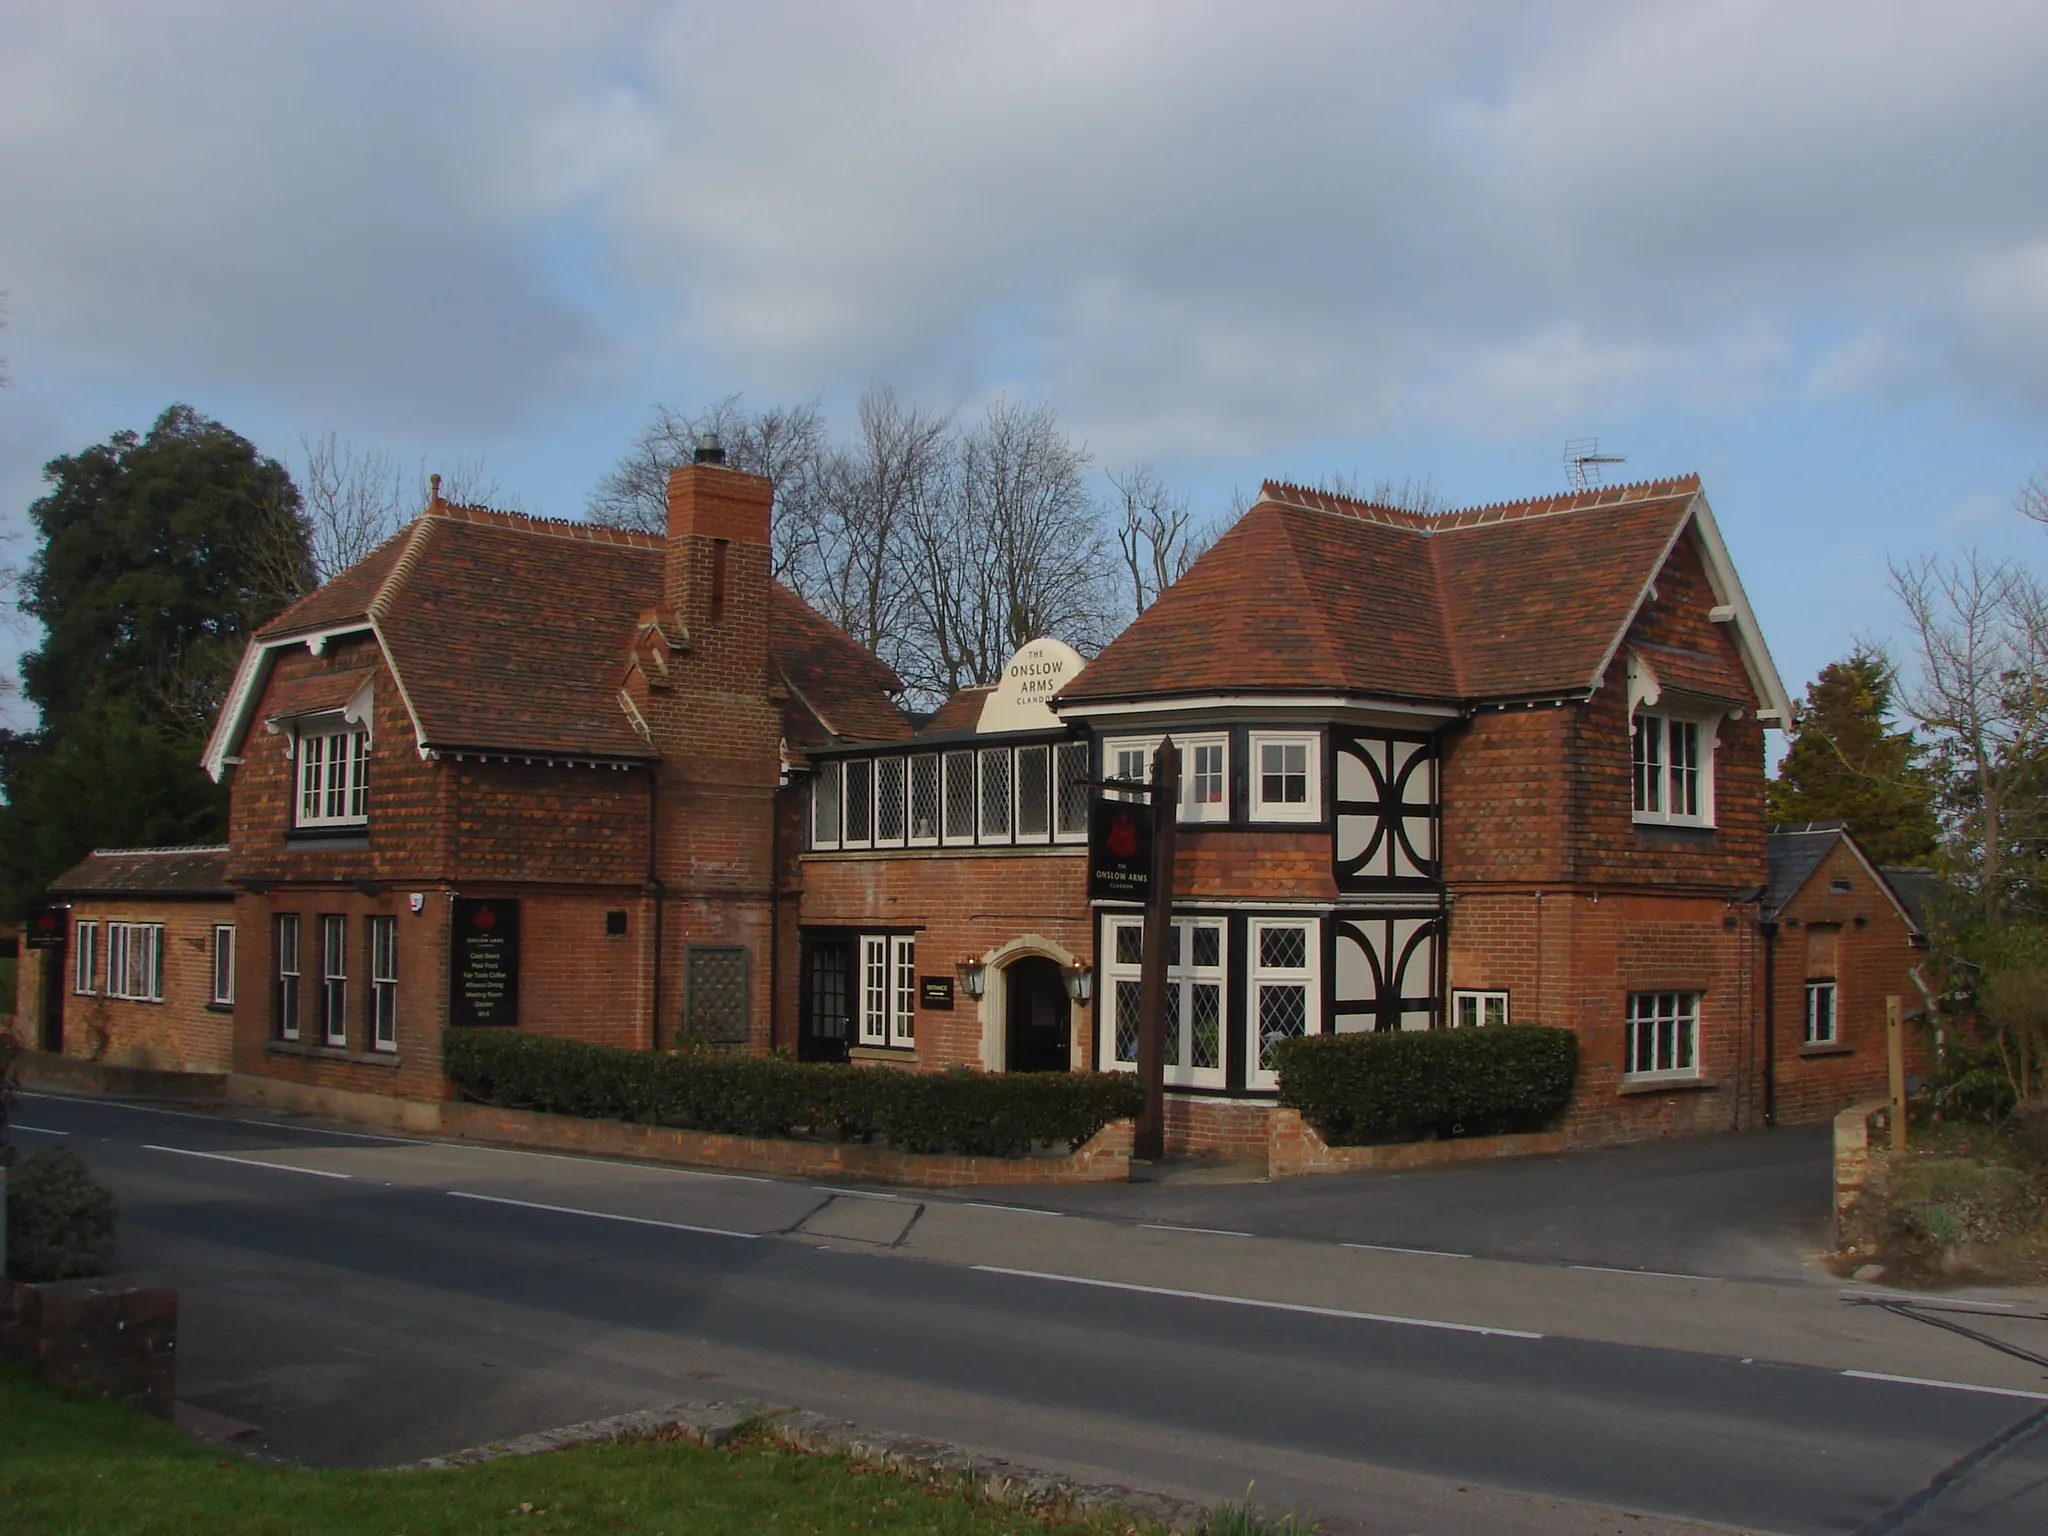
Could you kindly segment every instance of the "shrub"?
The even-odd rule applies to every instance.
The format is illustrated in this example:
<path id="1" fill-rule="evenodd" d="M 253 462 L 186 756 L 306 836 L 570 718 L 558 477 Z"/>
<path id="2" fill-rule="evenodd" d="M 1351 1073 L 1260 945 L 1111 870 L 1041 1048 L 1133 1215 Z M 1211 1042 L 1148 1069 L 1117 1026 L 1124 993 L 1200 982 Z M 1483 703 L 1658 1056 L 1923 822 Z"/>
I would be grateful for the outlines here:
<path id="1" fill-rule="evenodd" d="M 929 1074 L 702 1051 L 672 1054 L 633 1051 L 506 1030 L 452 1029 L 444 1033 L 443 1068 L 463 1098 L 507 1108 L 653 1124 L 750 1137 L 785 1138 L 799 1132 L 865 1142 L 880 1134 L 898 1151 L 1017 1157 L 1043 1141 L 1078 1147 L 1110 1121 L 1136 1115 L 1143 1091 L 1129 1074 L 985 1074 L 965 1071 Z"/>
<path id="2" fill-rule="evenodd" d="M 1302 1037 L 1280 1043 L 1275 1050 L 1281 1103 L 1296 1108 L 1331 1146 L 1530 1132 L 1552 1123 L 1570 1104 L 1577 1063 L 1577 1038 L 1571 1030 L 1533 1026 L 1498 1026 L 1417 1032 L 1357 1033 Z"/>
<path id="3" fill-rule="evenodd" d="M 7 1177 L 8 1276 L 20 1282 L 41 1282 L 83 1278 L 104 1273 L 115 1246 L 116 1203 L 113 1196 L 92 1174 L 82 1159 L 62 1146 L 43 1149 L 10 1170 Z"/>

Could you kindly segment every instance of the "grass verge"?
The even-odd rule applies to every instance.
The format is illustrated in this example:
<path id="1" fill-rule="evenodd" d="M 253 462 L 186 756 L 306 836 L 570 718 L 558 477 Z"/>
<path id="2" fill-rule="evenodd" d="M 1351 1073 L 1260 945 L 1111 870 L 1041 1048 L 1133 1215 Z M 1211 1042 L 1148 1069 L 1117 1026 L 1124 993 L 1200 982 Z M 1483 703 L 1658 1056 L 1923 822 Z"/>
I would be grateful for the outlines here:
<path id="1" fill-rule="evenodd" d="M 195 1441 L 156 1420 L 113 1403 L 54 1390 L 11 1362 L 0 1362 L 0 1526 L 12 1536 L 159 1536 L 174 1531 L 205 1531 L 210 1536 L 449 1536 L 497 1532 L 667 1536 L 886 1536 L 892 1532 L 976 1536 L 1101 1536 L 1143 1530 L 1122 1520 L 1050 1520 L 949 1488 L 756 1439 L 720 1451 L 677 1441 L 596 1445 L 442 1471 L 301 1469 L 256 1462 Z"/>

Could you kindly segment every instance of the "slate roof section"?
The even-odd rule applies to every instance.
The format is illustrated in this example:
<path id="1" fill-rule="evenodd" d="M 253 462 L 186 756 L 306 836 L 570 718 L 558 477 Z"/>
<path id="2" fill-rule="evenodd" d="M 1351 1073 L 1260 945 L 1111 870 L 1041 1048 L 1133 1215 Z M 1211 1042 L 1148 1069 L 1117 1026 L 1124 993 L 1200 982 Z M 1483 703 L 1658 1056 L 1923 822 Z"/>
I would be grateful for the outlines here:
<path id="1" fill-rule="evenodd" d="M 1428 516 L 1268 481 L 1258 502 L 1059 697 L 1062 704 L 1152 697 L 1276 693 L 1321 693 L 1449 703 L 1584 695 L 1597 685 L 1663 561 L 1700 509 L 1698 477 L 1682 478 Z M 1706 659 L 1719 685 L 1734 674 Z M 1739 699 L 1754 691 L 1740 677 Z"/>
<path id="2" fill-rule="evenodd" d="M 49 884 L 48 893 L 60 897 L 119 896 L 174 898 L 231 898 L 235 893 L 225 880 L 228 847 L 207 845 L 128 850 L 96 850 Z"/>
<path id="3" fill-rule="evenodd" d="M 438 502 L 390 541 L 258 631 L 259 646 L 353 626 L 375 627 L 425 748 L 485 751 L 644 762 L 655 756 L 618 701 L 619 678 L 641 615 L 663 599 L 664 539 L 641 533 Z M 835 739 L 890 740 L 908 737 L 911 724 L 890 696 L 902 686 L 891 670 L 778 583 L 772 593 L 770 653 L 793 697 L 784 710 L 786 726 L 813 746 Z M 226 754 L 248 726 L 223 718 L 224 731 L 209 748 L 209 765 Z"/>
<path id="4" fill-rule="evenodd" d="M 1837 820 L 1782 825 L 1771 828 L 1766 840 L 1769 875 L 1762 902 L 1762 916 L 1768 921 L 1776 918 L 1846 834 L 1845 823 Z"/>
<path id="5" fill-rule="evenodd" d="M 1928 915 L 1938 890 L 1939 880 L 1934 871 L 1923 867 L 1909 866 L 1883 866 L 1881 872 L 1896 899 L 1917 932 L 1923 935 L 1928 932 Z"/>

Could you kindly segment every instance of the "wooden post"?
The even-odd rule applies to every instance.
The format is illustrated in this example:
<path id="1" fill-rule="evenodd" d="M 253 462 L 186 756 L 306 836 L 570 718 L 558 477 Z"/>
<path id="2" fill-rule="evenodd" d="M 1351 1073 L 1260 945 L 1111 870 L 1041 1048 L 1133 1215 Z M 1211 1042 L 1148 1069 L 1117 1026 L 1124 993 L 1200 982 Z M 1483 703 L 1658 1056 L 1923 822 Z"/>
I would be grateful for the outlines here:
<path id="1" fill-rule="evenodd" d="M 1907 1143 L 1906 1104 L 1903 1027 L 1900 996 L 1892 995 L 1885 998 L 1892 1151 L 1904 1151 Z"/>
<path id="2" fill-rule="evenodd" d="M 1144 1161 L 1164 1158 L 1164 1047 L 1167 975 L 1167 948 L 1171 933 L 1172 889 L 1180 771 L 1179 751 L 1168 736 L 1154 754 L 1151 779 L 1151 809 L 1154 823 L 1153 860 L 1142 941 L 1138 1073 L 1145 1090 L 1145 1106 L 1134 1128 L 1133 1157 Z"/>

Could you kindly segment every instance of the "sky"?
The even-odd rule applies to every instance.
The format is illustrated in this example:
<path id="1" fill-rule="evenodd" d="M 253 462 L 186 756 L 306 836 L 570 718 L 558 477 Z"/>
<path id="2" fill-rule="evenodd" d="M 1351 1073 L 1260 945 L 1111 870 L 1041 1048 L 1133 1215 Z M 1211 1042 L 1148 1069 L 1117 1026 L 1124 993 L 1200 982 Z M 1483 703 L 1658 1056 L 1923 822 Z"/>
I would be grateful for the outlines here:
<path id="1" fill-rule="evenodd" d="M 1887 562 L 1975 548 L 2048 566 L 2048 533 L 2011 509 L 2048 447 L 2048 8 L 2008 3 L 1202 4 L 618 3 L 0 0 L 0 359 L 0 561 L 21 562 L 42 464 L 187 401 L 291 464 L 323 432 L 438 468 L 476 460 L 524 510 L 572 517 L 660 400 L 687 410 L 737 391 L 755 405 L 816 399 L 841 424 L 867 384 L 971 416 L 996 395 L 1051 403 L 1104 470 L 1149 462 L 1208 516 L 1265 478 L 1423 479 L 1457 506 L 1561 491 L 1566 440 L 1597 436 L 1621 480 L 1699 471 L 1782 675 L 1794 691 L 1860 639 L 1909 654 Z M 0 670 L 35 635 L 0 629 Z"/>

